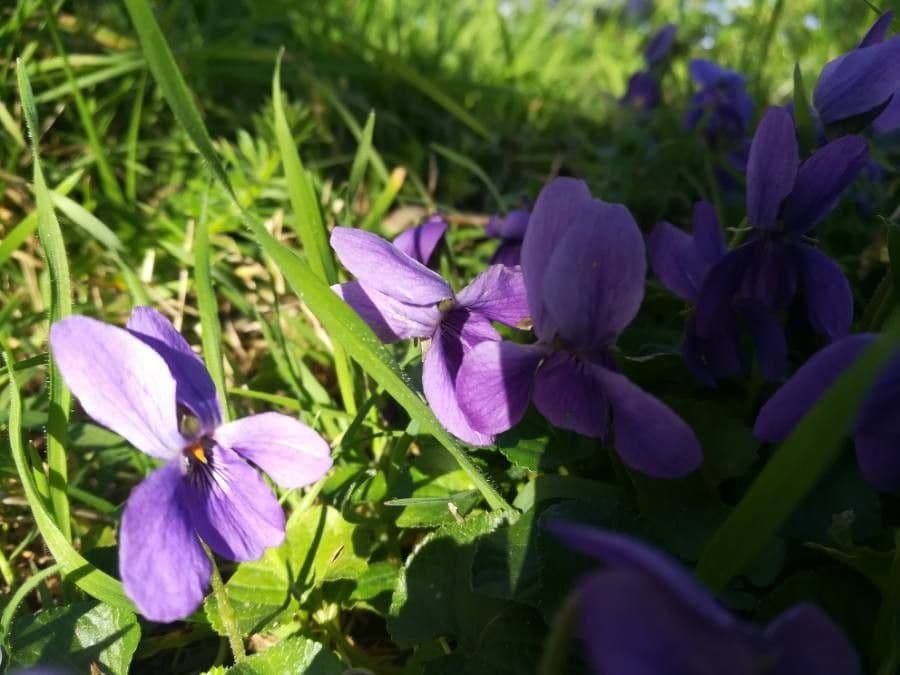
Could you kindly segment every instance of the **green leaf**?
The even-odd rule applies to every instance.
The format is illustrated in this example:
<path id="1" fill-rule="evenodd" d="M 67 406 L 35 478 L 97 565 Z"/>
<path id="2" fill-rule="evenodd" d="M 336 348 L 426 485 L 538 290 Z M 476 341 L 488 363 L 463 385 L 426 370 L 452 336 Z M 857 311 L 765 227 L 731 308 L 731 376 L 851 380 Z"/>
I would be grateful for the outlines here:
<path id="1" fill-rule="evenodd" d="M 529 414 L 520 424 L 497 438 L 497 447 L 515 465 L 533 471 L 541 470 L 547 471 L 589 456 L 599 450 L 600 444 L 594 439 L 589 439 L 569 431 L 552 429 L 542 418 L 535 414 Z"/>
<path id="2" fill-rule="evenodd" d="M 299 636 L 284 640 L 260 653 L 251 656 L 226 671 L 226 675 L 342 675 L 347 670 L 337 656 L 318 642 Z"/>
<path id="3" fill-rule="evenodd" d="M 291 578 L 283 549 L 268 549 L 260 560 L 241 563 L 225 585 L 225 591 L 236 617 L 241 634 L 246 635 L 262 631 L 280 616 L 290 613 L 296 609 L 297 603 L 291 593 Z M 219 613 L 218 604 L 214 594 L 209 594 L 204 604 L 206 614 L 214 630 L 221 635 L 226 635 L 225 626 Z"/>
<path id="4" fill-rule="evenodd" d="M 705 463 L 713 469 L 713 474 L 718 481 L 741 476 L 747 473 L 757 461 L 760 444 L 753 436 L 749 427 L 726 405 L 716 400 L 699 400 L 678 399 L 667 401 L 691 427 L 697 435 L 703 449 Z"/>
<path id="5" fill-rule="evenodd" d="M 473 590 L 493 597 L 516 600 L 530 604 L 536 601 L 540 586 L 540 566 L 537 552 L 538 542 L 537 518 L 535 511 L 531 510 L 523 514 L 513 523 L 499 528 L 478 541 L 473 562 L 472 581 Z"/>
<path id="6" fill-rule="evenodd" d="M 900 343 L 900 315 L 894 315 L 884 332 L 820 399 L 789 436 L 778 448 L 734 510 L 709 541 L 697 567 L 697 575 L 713 588 L 719 590 L 734 576 L 742 571 L 761 554 L 779 526 L 786 520 L 837 458 L 866 392 Z"/>
<path id="7" fill-rule="evenodd" d="M 496 529 L 504 521 L 501 514 L 477 513 L 461 524 L 456 523 L 442 527 L 427 537 L 410 557 L 401 573 L 393 598 L 388 619 L 388 628 L 394 641 L 401 646 L 414 646 L 440 637 L 456 641 L 458 653 L 449 659 L 453 664 L 478 663 L 483 672 L 519 674 L 532 673 L 539 657 L 543 635 L 546 627 L 537 611 L 524 605 L 494 598 L 474 592 L 472 585 L 473 558 L 478 540 Z M 428 667 L 425 672 L 447 672 L 444 659 Z"/>
<path id="8" fill-rule="evenodd" d="M 270 256 L 299 297 L 322 323 L 334 341 L 340 343 L 351 357 L 419 423 L 422 431 L 435 437 L 470 477 L 493 510 L 507 510 L 511 508 L 501 496 L 480 473 L 453 438 L 445 431 L 429 408 L 416 393 L 390 353 L 360 317 L 333 293 L 327 283 L 318 278 L 309 266 L 293 251 L 271 236 L 262 225 L 244 215 L 246 224 L 263 250 Z M 209 136 L 171 52 L 146 0 L 124 0 L 140 39 L 148 65 L 174 114 L 236 206 L 243 212 L 223 166 L 216 155 Z"/>
<path id="9" fill-rule="evenodd" d="M 22 666 L 57 664 L 69 666 L 79 672 L 89 672 L 95 662 L 105 673 L 128 674 L 131 661 L 140 639 L 140 629 L 134 613 L 93 602 L 81 601 L 21 618 L 14 622 L 11 634 L 11 647 L 13 663 Z"/>
<path id="10" fill-rule="evenodd" d="M 329 506 L 319 505 L 304 511 L 293 513 L 287 524 L 286 535 L 287 558 L 290 562 L 296 582 L 304 587 L 320 585 L 325 582 L 343 579 L 359 579 L 367 569 L 367 560 L 370 544 L 364 532 L 343 518 L 339 511 Z"/>

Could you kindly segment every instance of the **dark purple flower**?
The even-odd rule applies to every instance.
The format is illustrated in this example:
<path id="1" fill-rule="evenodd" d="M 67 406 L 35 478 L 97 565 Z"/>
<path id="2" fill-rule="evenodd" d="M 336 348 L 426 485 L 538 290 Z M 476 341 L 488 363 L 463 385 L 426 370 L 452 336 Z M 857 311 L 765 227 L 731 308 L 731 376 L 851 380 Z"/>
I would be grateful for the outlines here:
<path id="1" fill-rule="evenodd" d="M 434 251 L 442 240 L 448 228 L 448 224 L 445 218 L 439 214 L 433 214 L 424 223 L 401 232 L 393 241 L 393 245 L 408 256 L 427 266 Z"/>
<path id="2" fill-rule="evenodd" d="M 644 239 L 626 207 L 593 199 L 584 182 L 569 178 L 556 178 L 543 189 L 532 212 L 522 249 L 522 271 L 538 344 L 528 346 L 498 341 L 483 342 L 466 354 L 457 379 L 457 399 L 472 427 L 486 434 L 497 434 L 512 427 L 523 417 L 531 398 L 542 415 L 555 425 L 592 437 L 605 438 L 614 429 L 614 447 L 627 465 L 641 472 L 662 477 L 681 476 L 695 469 L 702 461 L 701 449 L 693 432 L 673 411 L 619 373 L 612 358 L 612 348 L 617 336 L 635 317 L 643 297 L 646 266 Z"/>
<path id="3" fill-rule="evenodd" d="M 212 566 L 201 544 L 201 539 L 218 555 L 237 562 L 260 558 L 266 548 L 279 545 L 284 537 L 284 515 L 278 500 L 251 463 L 266 472 L 277 484 L 290 489 L 316 482 L 332 465 L 329 446 L 315 431 L 295 419 L 276 413 L 264 413 L 224 424 L 214 385 L 203 363 L 168 320 L 150 307 L 134 309 L 125 330 L 84 316 L 71 316 L 51 326 L 52 351 L 67 384 L 91 418 L 128 440 L 134 447 L 166 464 L 152 472 L 129 496 L 122 517 L 119 546 L 119 569 L 125 591 L 144 616 L 163 623 L 186 617 L 200 605 L 210 580 Z"/>
<path id="4" fill-rule="evenodd" d="M 900 90 L 900 34 L 885 40 L 887 28 L 893 17 L 893 12 L 886 12 L 872 26 L 857 48 L 832 60 L 823 68 L 816 85 L 813 96 L 814 105 L 822 123 L 829 125 L 861 115 L 867 115 L 890 103 L 892 96 Z M 885 117 L 876 124 L 876 130 L 888 131 L 898 115 L 896 108 L 889 106 L 894 109 L 881 112 Z"/>
<path id="5" fill-rule="evenodd" d="M 655 274 L 664 287 L 691 304 L 696 304 L 707 273 L 728 251 L 714 207 L 707 202 L 699 202 L 695 205 L 693 219 L 693 234 L 690 235 L 666 222 L 658 224 L 648 238 L 649 257 Z M 682 351 L 686 362 L 696 377 L 709 386 L 715 386 L 716 379 L 736 374 L 741 366 L 736 319 L 733 314 L 719 321 L 708 338 L 697 334 L 695 318 L 691 314 L 686 325 Z"/>
<path id="6" fill-rule="evenodd" d="M 595 673 L 606 675 L 773 675 L 857 675 L 862 672 L 858 655 L 839 627 L 822 610 L 808 602 L 794 606 L 762 628 L 732 614 L 674 560 L 644 544 L 625 536 L 572 523 L 552 521 L 547 528 L 574 550 L 606 564 L 604 568 L 583 578 L 576 591 L 580 635 L 587 650 L 588 663 Z"/>
<path id="7" fill-rule="evenodd" d="M 674 43 L 677 32 L 677 28 L 673 23 L 668 23 L 656 32 L 651 38 L 645 48 L 644 53 L 644 58 L 648 67 L 652 67 L 659 63 L 668 56 Z"/>
<path id="8" fill-rule="evenodd" d="M 622 102 L 644 111 L 648 111 L 652 110 L 658 106 L 661 99 L 661 94 L 659 81 L 655 75 L 649 72 L 644 71 L 640 71 L 635 73 L 630 77 L 626 91 L 622 98 Z"/>
<path id="9" fill-rule="evenodd" d="M 707 273 L 697 304 L 695 333 L 709 339 L 735 311 L 745 319 L 753 336 L 761 371 L 768 379 L 778 379 L 786 367 L 787 349 L 780 318 L 800 297 L 805 305 L 809 325 L 817 333 L 834 339 L 847 333 L 853 316 L 853 300 L 849 284 L 840 267 L 825 255 L 804 241 L 804 235 L 814 228 L 834 207 L 842 194 L 868 160 L 865 139 L 854 135 L 844 136 L 822 147 L 804 162 L 800 163 L 793 119 L 785 108 L 772 107 L 768 110 L 754 136 L 751 146 L 747 172 L 747 212 L 752 231 L 750 241 L 729 252 Z"/>
<path id="10" fill-rule="evenodd" d="M 895 492 L 900 490 L 900 420 L 896 413 L 900 404 L 900 354 L 889 362 L 864 398 L 853 427 L 857 460 L 862 474 L 871 485 L 881 492 Z M 876 338 L 870 334 L 858 334 L 836 341 L 809 359 L 769 400 L 760 411 L 753 432 L 761 440 L 775 442 L 784 440 L 824 393 Z"/>
<path id="11" fill-rule="evenodd" d="M 675 25 L 670 23 L 665 25 L 652 36 L 644 50 L 646 69 L 634 73 L 629 79 L 626 91 L 622 98 L 621 102 L 644 111 L 651 111 L 659 105 L 661 98 L 660 76 L 675 40 L 677 29 Z"/>
<path id="12" fill-rule="evenodd" d="M 686 128 L 699 130 L 708 144 L 712 149 L 727 152 L 738 152 L 743 148 L 754 114 L 754 103 L 745 89 L 746 77 L 736 72 L 722 67 L 708 60 L 697 59 L 690 61 L 689 68 L 692 77 L 701 89 L 692 96 L 684 118 Z"/>
<path id="13" fill-rule="evenodd" d="M 494 215 L 487 224 L 485 234 L 490 237 L 500 239 L 500 243 L 490 260 L 491 264 L 499 264 L 509 266 L 515 266 L 520 264 L 521 245 L 527 229 L 530 214 L 528 210 L 522 209 L 517 209 L 509 212 L 505 217 Z"/>
<path id="14" fill-rule="evenodd" d="M 441 277 L 378 236 L 362 230 L 339 227 L 332 231 L 331 244 L 343 264 L 358 280 L 334 286 L 335 292 L 350 305 L 385 343 L 414 338 L 430 340 L 423 362 L 422 384 L 425 395 L 437 417 L 449 431 L 468 443 L 475 445 L 489 445 L 494 441 L 491 433 L 479 433 L 469 425 L 456 400 L 455 383 L 463 356 L 482 341 L 500 341 L 500 336 L 490 322 L 496 321 L 515 327 L 528 318 L 528 307 L 520 269 L 496 265 L 489 268 L 458 293 Z"/>

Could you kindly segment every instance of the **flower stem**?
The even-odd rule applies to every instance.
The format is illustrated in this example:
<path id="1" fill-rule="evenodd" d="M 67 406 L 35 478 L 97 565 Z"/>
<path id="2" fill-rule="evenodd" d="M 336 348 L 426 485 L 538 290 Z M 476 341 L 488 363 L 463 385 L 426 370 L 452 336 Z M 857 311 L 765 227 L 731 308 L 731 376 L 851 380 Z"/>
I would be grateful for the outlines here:
<path id="1" fill-rule="evenodd" d="M 215 559 L 208 547 L 204 543 L 204 546 L 212 564 L 212 589 L 227 637 L 236 663 L 242 661 L 246 656 L 242 635 L 238 626 L 236 616 L 228 598 L 224 584 Z"/>
<path id="2" fill-rule="evenodd" d="M 566 672 L 573 635 L 575 631 L 579 612 L 579 598 L 578 594 L 571 594 L 558 612 L 549 631 L 539 669 L 539 675 L 555 675 Z"/>

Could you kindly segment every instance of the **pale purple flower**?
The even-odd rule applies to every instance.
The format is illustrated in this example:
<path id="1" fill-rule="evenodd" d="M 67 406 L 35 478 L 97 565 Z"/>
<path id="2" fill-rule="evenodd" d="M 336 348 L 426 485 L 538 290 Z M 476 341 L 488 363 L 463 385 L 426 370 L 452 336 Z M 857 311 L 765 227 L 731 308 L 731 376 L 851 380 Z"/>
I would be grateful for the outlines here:
<path id="1" fill-rule="evenodd" d="M 900 417 L 896 414 L 900 407 L 900 355 L 893 357 L 883 369 L 866 395 L 855 420 L 852 432 L 855 442 L 856 456 L 861 472 L 868 482 L 879 491 L 887 493 L 900 491 Z M 838 377 L 855 362 L 864 350 L 875 341 L 876 336 L 871 334 L 858 334 L 836 341 L 813 356 L 772 396 L 759 412 L 754 428 L 754 435 L 761 440 L 775 442 L 783 441 Z"/>
<path id="2" fill-rule="evenodd" d="M 822 70 L 813 93 L 813 102 L 821 122 L 827 126 L 860 116 L 878 115 L 874 125 L 875 130 L 881 132 L 891 131 L 900 125 L 900 105 L 897 94 L 900 90 L 900 34 L 885 40 L 888 27 L 893 18 L 893 12 L 889 11 L 879 17 L 856 48 L 829 62 Z"/>
<path id="3" fill-rule="evenodd" d="M 489 237 L 499 239 L 500 243 L 490 260 L 490 264 L 499 264 L 509 266 L 515 266 L 520 264 L 521 246 L 528 224 L 530 212 L 524 209 L 517 209 L 511 211 L 504 216 L 494 215 L 487 224 L 485 234 Z"/>
<path id="4" fill-rule="evenodd" d="M 437 418 L 452 434 L 473 445 L 490 445 L 494 435 L 476 431 L 469 425 L 456 400 L 455 385 L 458 370 L 464 354 L 482 341 L 500 341 L 500 336 L 490 322 L 495 321 L 516 327 L 528 318 L 528 307 L 521 272 L 518 267 L 491 266 L 457 294 L 440 276 L 377 235 L 361 230 L 339 227 L 332 231 L 331 244 L 341 262 L 358 280 L 334 286 L 335 292 L 350 305 L 385 343 L 414 338 L 429 340 L 423 363 L 422 385 L 425 395 Z"/>
<path id="5" fill-rule="evenodd" d="M 659 223 L 650 234 L 647 243 L 651 265 L 655 274 L 665 288 L 695 306 L 707 273 L 728 251 L 714 207 L 708 202 L 702 201 L 695 204 L 693 216 L 693 231 L 691 236 L 667 222 Z M 687 320 L 682 348 L 683 357 L 697 378 L 707 385 L 713 387 L 717 379 L 736 374 L 741 366 L 737 322 L 733 313 L 726 315 L 715 325 L 709 338 L 697 334 L 693 312 Z"/>
<path id="6" fill-rule="evenodd" d="M 332 465 L 329 446 L 315 431 L 290 416 L 269 412 L 222 424 L 221 410 L 215 387 L 202 361 L 165 317 L 149 307 L 137 307 L 123 329 L 83 316 L 71 316 L 51 326 L 51 349 L 65 381 L 89 417 L 118 434 L 142 452 L 164 462 L 130 493 L 122 517 L 119 540 L 119 569 L 125 591 L 146 618 L 163 623 L 187 617 L 201 604 L 211 577 L 211 563 L 200 540 L 221 557 L 236 561 L 254 560 L 284 540 L 285 519 L 278 500 L 253 465 L 266 472 L 280 487 L 295 488 L 317 481 Z"/>
<path id="7" fill-rule="evenodd" d="M 445 218 L 439 214 L 432 214 L 424 223 L 404 231 L 394 238 L 393 245 L 408 256 L 427 266 L 435 250 L 441 242 L 448 228 L 448 224 Z"/>
<path id="8" fill-rule="evenodd" d="M 648 67 L 652 67 L 660 63 L 667 58 L 674 44 L 677 33 L 677 27 L 671 23 L 666 24 L 655 33 L 648 42 L 644 51 L 644 58 Z"/>
<path id="9" fill-rule="evenodd" d="M 849 284 L 840 267 L 828 257 L 806 242 L 805 237 L 835 207 L 843 193 L 867 161 L 867 145 L 863 138 L 853 135 L 844 136 L 822 147 L 804 162 L 800 162 L 793 118 L 785 108 L 773 107 L 767 111 L 753 138 L 747 170 L 747 212 L 752 231 L 749 241 L 726 254 L 706 275 L 697 304 L 695 333 L 702 338 L 711 338 L 735 311 L 745 319 L 753 336 L 761 373 L 770 380 L 783 376 L 787 361 L 787 348 L 781 318 L 798 300 L 806 307 L 806 320 L 814 332 L 833 339 L 847 334 L 853 315 L 853 299 Z"/>
<path id="10" fill-rule="evenodd" d="M 501 341 L 482 342 L 465 356 L 457 378 L 457 397 L 471 427 L 485 434 L 496 434 L 511 428 L 523 417 L 531 399 L 550 423 L 591 437 L 606 438 L 614 430 L 614 447 L 625 463 L 638 471 L 661 477 L 683 476 L 702 462 L 701 448 L 692 430 L 668 407 L 620 374 L 611 355 L 617 335 L 634 319 L 643 297 L 646 267 L 643 237 L 626 207 L 593 199 L 584 182 L 569 178 L 556 178 L 543 189 L 532 212 L 522 251 L 522 270 L 538 344 L 527 346 Z"/>
<path id="11" fill-rule="evenodd" d="M 828 615 L 816 606 L 805 602 L 794 606 L 761 627 L 737 617 L 722 605 L 676 561 L 640 541 L 615 533 L 557 520 L 549 522 L 547 528 L 577 552 L 604 563 L 605 567 L 580 579 L 576 594 L 579 633 L 587 652 L 588 664 L 597 675 L 860 675 L 861 663 L 850 641 Z"/>

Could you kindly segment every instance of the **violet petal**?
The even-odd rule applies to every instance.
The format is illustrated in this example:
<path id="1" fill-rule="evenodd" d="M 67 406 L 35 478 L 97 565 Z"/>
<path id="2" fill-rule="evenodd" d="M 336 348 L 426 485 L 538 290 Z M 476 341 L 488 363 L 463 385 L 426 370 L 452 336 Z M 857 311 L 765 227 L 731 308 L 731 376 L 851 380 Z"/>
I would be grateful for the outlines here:
<path id="1" fill-rule="evenodd" d="M 214 438 L 217 443 L 231 449 L 246 460 L 253 463 L 268 475 L 281 487 L 290 489 L 312 484 L 323 476 L 332 466 L 331 452 L 328 444 L 316 431 L 294 418 L 274 412 L 267 412 L 246 417 L 220 426 L 215 432 Z"/>
<path id="2" fill-rule="evenodd" d="M 405 339 L 430 337 L 440 320 L 441 314 L 436 304 L 417 305 L 402 302 L 373 288 L 356 281 L 352 281 L 332 286 L 332 290 L 357 312 L 383 342 L 390 343 Z"/>
<path id="3" fill-rule="evenodd" d="M 567 352 L 556 352 L 547 358 L 538 368 L 534 385 L 534 403 L 543 416 L 556 427 L 572 430 L 587 437 L 604 438 L 607 434 L 609 426 L 609 404 L 603 395 L 602 384 L 596 376 L 595 371 L 599 366 L 584 361 Z"/>
<path id="4" fill-rule="evenodd" d="M 468 422 L 476 430 L 485 434 L 498 434 L 509 429 L 521 420 L 528 408 L 536 369 L 545 352 L 540 347 L 519 345 L 514 343 L 487 341 L 475 346 L 463 359 L 456 381 L 457 398 Z"/>
<path id="5" fill-rule="evenodd" d="M 176 383 L 176 398 L 178 403 L 188 408 L 200 421 L 205 432 L 212 432 L 221 421 L 221 407 L 213 381 L 201 358 L 193 351 L 187 342 L 166 317 L 156 310 L 145 306 L 140 306 L 133 309 L 125 328 L 133 335 L 154 349 L 165 361 Z"/>
<path id="6" fill-rule="evenodd" d="M 778 442 L 784 440 L 841 373 L 852 364 L 863 350 L 875 339 L 872 334 L 860 334 L 847 337 L 837 341 L 814 355 L 763 405 L 757 417 L 753 430 L 754 436 L 763 441 Z"/>
<path id="7" fill-rule="evenodd" d="M 630 212 L 622 205 L 593 200 L 580 209 L 566 233 L 559 241 L 552 254 L 546 268 L 543 285 L 543 298 L 546 311 L 551 317 L 559 335 L 577 348 L 590 349 L 606 347 L 630 323 L 637 313 L 643 298 L 646 272 L 646 256 L 643 238 Z"/>
<path id="8" fill-rule="evenodd" d="M 179 497 L 183 477 L 178 462 L 174 461 L 150 473 L 130 494 L 123 512 L 119 537 L 119 569 L 125 592 L 135 603 L 140 613 L 152 621 L 169 622 L 185 618 L 201 605 L 211 578 L 211 564 L 197 537 L 188 515 Z"/>
<path id="9" fill-rule="evenodd" d="M 394 238 L 393 245 L 403 253 L 424 265 L 427 265 L 434 251 L 442 240 L 448 228 L 448 223 L 441 215 L 435 214 L 428 218 L 424 223 L 404 231 Z"/>
<path id="10" fill-rule="evenodd" d="M 167 460 L 177 455 L 186 441 L 180 434 L 176 410 L 176 382 L 163 358 L 152 348 L 125 330 L 84 316 L 70 316 L 52 325 L 50 333 L 50 341 L 54 357 L 66 383 L 91 418 L 123 437 L 140 450 L 154 457 Z"/>
<path id="11" fill-rule="evenodd" d="M 809 322 L 813 330 L 832 339 L 842 337 L 848 333 L 853 319 L 853 294 L 848 280 L 839 265 L 819 250 L 805 244 L 796 244 L 793 249 L 800 262 L 801 277 Z"/>
<path id="12" fill-rule="evenodd" d="M 331 244 L 342 264 L 365 285 L 404 303 L 419 305 L 435 304 L 453 296 L 451 288 L 440 276 L 373 233 L 353 228 L 335 227 L 331 235 Z"/>
<path id="13" fill-rule="evenodd" d="M 759 124 L 751 144 L 747 168 L 747 211 L 750 224 L 761 229 L 772 229 L 775 225 L 782 202 L 793 189 L 799 165 L 799 153 L 793 118 L 784 107 L 770 107 Z"/>
<path id="14" fill-rule="evenodd" d="M 196 531 L 215 553 L 227 559 L 240 562 L 259 559 L 267 548 L 280 545 L 284 539 L 285 518 L 281 507 L 270 487 L 265 483 L 259 473 L 233 450 L 218 444 L 206 453 L 207 464 L 194 463 L 193 459 L 182 486 L 182 499 Z"/>
<path id="15" fill-rule="evenodd" d="M 457 294 L 457 301 L 459 306 L 482 315 L 490 320 L 499 322 L 514 327 L 519 326 L 529 317 L 529 305 L 523 276 L 520 267 L 508 267 L 501 265 L 492 265 L 478 276 Z"/>

